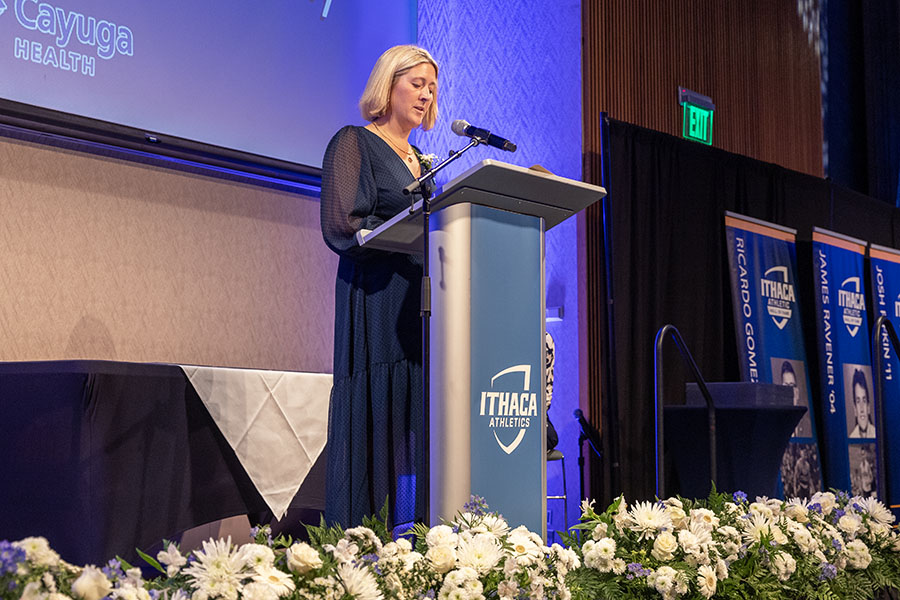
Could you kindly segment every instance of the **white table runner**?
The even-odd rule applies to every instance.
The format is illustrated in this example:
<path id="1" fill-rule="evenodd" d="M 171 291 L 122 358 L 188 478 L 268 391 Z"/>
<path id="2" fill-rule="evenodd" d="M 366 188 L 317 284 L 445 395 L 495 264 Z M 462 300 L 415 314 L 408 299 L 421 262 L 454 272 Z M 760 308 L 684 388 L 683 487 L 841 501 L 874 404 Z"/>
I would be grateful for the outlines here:
<path id="1" fill-rule="evenodd" d="M 332 378 L 330 374 L 304 373 L 180 365 L 259 492 L 277 519 L 281 519 L 326 443 L 328 410 Z"/>

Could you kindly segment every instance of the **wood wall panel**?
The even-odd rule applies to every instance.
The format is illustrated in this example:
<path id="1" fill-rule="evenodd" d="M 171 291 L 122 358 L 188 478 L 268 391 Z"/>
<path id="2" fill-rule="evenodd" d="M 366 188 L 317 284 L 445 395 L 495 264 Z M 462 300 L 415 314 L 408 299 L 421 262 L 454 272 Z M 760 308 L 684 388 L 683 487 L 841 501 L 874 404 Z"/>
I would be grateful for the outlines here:
<path id="1" fill-rule="evenodd" d="M 671 3 L 654 0 L 584 1 L 584 43 L 585 145 L 588 153 L 598 151 L 597 115 L 603 110 L 613 118 L 674 135 L 681 135 L 681 110 L 677 103 L 677 86 L 682 86 L 711 97 L 716 105 L 713 136 L 713 146 L 816 176 L 823 176 L 820 68 L 815 38 L 805 30 L 795 2 L 773 0 L 727 2 L 719 0 L 685 0 Z"/>

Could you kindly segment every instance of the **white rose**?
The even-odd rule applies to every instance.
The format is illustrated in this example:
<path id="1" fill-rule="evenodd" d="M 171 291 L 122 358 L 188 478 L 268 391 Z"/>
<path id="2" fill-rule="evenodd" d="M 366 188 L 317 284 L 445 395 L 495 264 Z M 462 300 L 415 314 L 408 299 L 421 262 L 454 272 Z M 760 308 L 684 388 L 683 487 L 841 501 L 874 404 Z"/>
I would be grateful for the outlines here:
<path id="1" fill-rule="evenodd" d="M 79 577 L 72 583 L 72 593 L 83 600 L 99 600 L 109 594 L 112 588 L 112 584 L 101 570 L 93 565 L 88 565 L 84 569 Z"/>
<path id="2" fill-rule="evenodd" d="M 831 513 L 835 506 L 836 502 L 836 498 L 834 494 L 830 492 L 818 492 L 812 497 L 811 503 L 818 503 L 821 507 L 823 516 Z"/>
<path id="3" fill-rule="evenodd" d="M 289 570 L 302 575 L 314 569 L 320 568 L 323 564 L 318 552 L 315 548 L 303 542 L 299 542 L 292 545 L 286 552 L 287 564 Z"/>
<path id="4" fill-rule="evenodd" d="M 663 532 L 656 537 L 651 553 L 653 557 L 662 562 L 668 561 L 674 559 L 674 554 L 678 547 L 678 542 L 675 536 L 669 532 Z"/>
<path id="5" fill-rule="evenodd" d="M 447 544 L 430 547 L 426 554 L 425 558 L 431 562 L 435 571 L 440 574 L 444 574 L 454 568 L 456 561 L 456 552 L 454 548 Z"/>

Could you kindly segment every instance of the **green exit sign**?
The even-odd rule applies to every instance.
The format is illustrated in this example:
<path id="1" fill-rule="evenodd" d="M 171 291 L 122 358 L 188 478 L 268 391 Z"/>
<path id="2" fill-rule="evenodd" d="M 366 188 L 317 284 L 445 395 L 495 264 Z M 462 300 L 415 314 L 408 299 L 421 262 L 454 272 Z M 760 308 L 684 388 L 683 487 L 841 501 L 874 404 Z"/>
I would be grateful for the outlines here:
<path id="1" fill-rule="evenodd" d="M 713 109 L 701 107 L 684 101 L 683 106 L 683 137 L 687 139 L 711 145 L 712 137 L 713 115 Z"/>

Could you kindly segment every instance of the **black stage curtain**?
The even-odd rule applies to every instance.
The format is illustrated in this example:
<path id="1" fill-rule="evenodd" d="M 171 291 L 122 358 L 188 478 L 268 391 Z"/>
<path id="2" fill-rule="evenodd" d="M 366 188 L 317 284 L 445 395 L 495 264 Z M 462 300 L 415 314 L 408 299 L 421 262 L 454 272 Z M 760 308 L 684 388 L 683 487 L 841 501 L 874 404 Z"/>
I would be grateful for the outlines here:
<path id="1" fill-rule="evenodd" d="M 798 240 L 810 240 L 813 225 L 893 248 L 900 239 L 900 209 L 837 186 L 828 181 L 607 118 L 607 196 L 603 210 L 589 212 L 588 230 L 606 237 L 609 257 L 589 266 L 603 273 L 595 281 L 604 281 L 609 273 L 608 314 L 591 314 L 600 338 L 588 343 L 607 349 L 600 365 L 593 365 L 589 378 L 604 378 L 601 412 L 613 420 L 604 423 L 604 442 L 609 462 L 592 469 L 593 490 L 602 489 L 604 500 L 623 492 L 629 500 L 653 498 L 655 487 L 654 421 L 654 337 L 665 323 L 677 326 L 707 381 L 738 381 L 739 375 L 730 290 L 724 223 L 725 210 L 798 229 Z M 690 380 L 673 343 L 668 342 L 664 353 L 667 403 L 683 403 L 685 382 Z M 811 278 L 801 262 L 800 278 Z M 814 347 L 807 347 L 808 358 L 814 359 Z M 801 306 L 812 306 L 811 297 L 808 302 L 801 296 Z M 600 221 L 606 212 L 606 230 Z M 798 259 L 805 250 L 798 246 Z"/>

